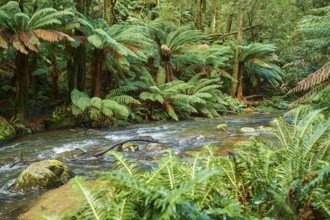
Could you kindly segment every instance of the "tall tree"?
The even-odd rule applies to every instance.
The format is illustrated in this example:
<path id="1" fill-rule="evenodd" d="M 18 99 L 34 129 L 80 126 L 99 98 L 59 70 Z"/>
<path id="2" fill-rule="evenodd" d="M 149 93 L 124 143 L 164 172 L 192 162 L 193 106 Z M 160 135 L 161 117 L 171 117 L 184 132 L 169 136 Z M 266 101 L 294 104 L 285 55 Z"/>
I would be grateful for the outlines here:
<path id="1" fill-rule="evenodd" d="M 242 71 L 241 74 L 239 71 L 243 69 L 241 68 L 240 68 L 243 64 L 239 62 L 239 46 L 240 46 L 242 42 L 243 30 L 243 23 L 244 15 L 246 8 L 246 0 L 241 0 L 241 4 L 240 13 L 238 21 L 238 28 L 237 41 L 237 45 L 235 55 L 234 63 L 233 78 L 237 80 L 238 81 L 242 81 L 240 80 L 243 79 Z M 235 96 L 237 93 L 237 82 L 232 81 L 231 87 L 230 88 L 229 93 L 231 96 Z M 239 97 L 237 98 L 241 98 L 243 97 Z"/>
<path id="2" fill-rule="evenodd" d="M 212 9 L 211 24 L 211 33 L 214 33 L 215 31 L 216 23 L 217 7 L 217 0 L 212 0 Z"/>
<path id="3" fill-rule="evenodd" d="M 29 52 L 37 53 L 40 40 L 43 40 L 51 42 L 57 42 L 64 39 L 71 41 L 74 41 L 71 37 L 61 32 L 56 31 L 49 28 L 62 24 L 60 18 L 68 18 L 74 15 L 73 13 L 66 11 L 58 11 L 52 8 L 47 8 L 39 10 L 30 17 L 26 14 L 22 12 L 18 3 L 14 1 L 10 1 L 5 5 L 0 8 L 0 47 L 7 49 L 9 41 L 17 51 L 15 61 L 16 88 L 17 110 L 18 116 L 23 119 L 24 119 L 27 113 L 27 105 L 29 94 L 29 73 L 28 58 Z"/>

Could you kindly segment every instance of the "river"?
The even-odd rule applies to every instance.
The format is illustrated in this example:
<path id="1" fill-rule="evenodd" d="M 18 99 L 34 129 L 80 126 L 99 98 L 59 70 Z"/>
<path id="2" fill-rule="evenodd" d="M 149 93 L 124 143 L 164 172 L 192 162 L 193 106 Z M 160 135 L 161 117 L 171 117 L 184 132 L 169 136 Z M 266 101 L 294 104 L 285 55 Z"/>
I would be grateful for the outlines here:
<path id="1" fill-rule="evenodd" d="M 193 152 L 202 150 L 202 146 L 206 144 L 211 144 L 217 149 L 215 153 L 222 154 L 228 152 L 237 141 L 244 140 L 253 135 L 261 135 L 269 138 L 273 138 L 271 134 L 267 133 L 263 133 L 241 134 L 238 130 L 242 127 L 254 127 L 267 125 L 275 115 L 254 112 L 235 115 L 224 116 L 218 119 L 198 119 L 176 122 L 155 122 L 143 124 L 132 125 L 121 127 L 84 131 L 80 129 L 49 131 L 31 135 L 20 137 L 0 147 L 0 219 L 14 219 L 26 209 L 27 205 L 34 201 L 36 197 L 42 193 L 42 191 L 26 193 L 9 192 L 9 186 L 14 183 L 15 179 L 27 166 L 23 164 L 19 164 L 12 167 L 11 166 L 20 155 L 25 159 L 30 160 L 36 159 L 41 160 L 55 158 L 59 153 L 77 148 L 87 152 L 92 152 L 117 142 L 138 136 L 151 136 L 163 143 L 177 155 L 183 157 L 188 157 Z M 89 157 L 82 160 L 65 161 L 65 164 L 71 168 L 76 175 L 82 175 L 89 176 L 93 175 L 93 171 L 97 171 L 101 170 L 105 171 L 111 169 L 112 158 L 108 156 L 100 158 Z M 156 159 L 167 151 L 146 152 L 143 149 L 146 144 L 140 143 L 140 150 L 136 152 L 127 153 L 129 157 L 132 157 L 146 165 L 152 165 Z M 224 123 L 228 125 L 228 132 L 216 130 L 216 127 L 219 123 Z"/>

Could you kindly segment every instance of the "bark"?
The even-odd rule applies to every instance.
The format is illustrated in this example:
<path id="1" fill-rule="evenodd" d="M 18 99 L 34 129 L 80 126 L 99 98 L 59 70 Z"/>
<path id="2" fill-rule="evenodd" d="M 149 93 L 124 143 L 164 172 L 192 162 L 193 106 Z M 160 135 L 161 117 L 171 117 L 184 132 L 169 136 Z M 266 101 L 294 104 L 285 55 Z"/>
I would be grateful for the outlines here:
<path id="1" fill-rule="evenodd" d="M 94 52 L 93 68 L 94 68 L 93 72 L 94 82 L 94 92 L 93 96 L 98 97 L 100 97 L 101 93 L 101 78 L 102 64 L 103 58 L 102 51 L 98 49 L 95 49 Z"/>
<path id="2" fill-rule="evenodd" d="M 18 51 L 15 60 L 15 65 L 16 85 L 16 98 L 17 112 L 18 118 L 22 119 L 23 120 L 26 118 L 27 114 L 27 106 L 29 95 L 29 82 L 28 61 L 28 56 Z"/>
<path id="3" fill-rule="evenodd" d="M 117 2 L 117 0 L 104 0 L 104 18 L 107 22 L 109 25 L 110 26 L 111 26 L 116 23 L 116 18 L 114 8 Z"/>
<path id="4" fill-rule="evenodd" d="M 38 90 L 37 79 L 38 81 L 37 76 L 34 76 L 32 75 L 33 71 L 37 69 L 37 54 L 33 54 L 32 59 L 32 63 L 29 69 L 30 69 L 29 72 L 29 81 L 31 82 L 32 90 L 32 97 L 33 99 L 37 99 L 37 92 Z"/>
<path id="5" fill-rule="evenodd" d="M 75 49 L 69 46 L 69 52 L 73 58 L 73 59 L 69 59 L 67 62 L 67 67 L 68 87 L 68 98 L 70 101 L 71 94 L 71 90 L 72 92 L 75 87 L 75 75 L 76 75 L 74 59 L 74 52 Z"/>
<path id="6" fill-rule="evenodd" d="M 237 89 L 237 99 L 241 101 L 246 101 L 246 100 L 243 94 L 243 88 L 244 72 L 244 64 L 245 63 L 241 62 L 239 64 L 239 85 Z"/>
<path id="7" fill-rule="evenodd" d="M 227 18 L 226 27 L 226 33 L 230 33 L 232 25 L 233 15 L 234 14 L 229 14 Z"/>
<path id="8" fill-rule="evenodd" d="M 243 23 L 244 15 L 246 7 L 246 0 L 241 0 L 241 6 L 239 18 L 238 23 L 237 46 L 236 44 L 235 57 L 234 64 L 233 77 L 234 79 L 239 80 L 240 65 L 239 58 L 239 46 L 240 46 L 242 42 L 243 30 Z M 232 82 L 229 92 L 229 93 L 231 96 L 235 96 L 237 93 L 237 82 Z"/>
<path id="9" fill-rule="evenodd" d="M 205 30 L 205 26 L 206 14 L 206 0 L 201 0 L 200 5 L 200 28 L 203 32 Z"/>
<path id="10" fill-rule="evenodd" d="M 85 66 L 86 60 L 86 46 L 82 45 L 81 45 L 77 48 L 76 49 L 75 60 L 77 68 L 77 89 L 80 91 L 84 91 L 85 83 L 86 70 Z"/>
<path id="11" fill-rule="evenodd" d="M 212 10 L 211 25 L 211 33 L 214 33 L 215 31 L 216 23 L 217 7 L 217 0 L 212 0 Z"/>

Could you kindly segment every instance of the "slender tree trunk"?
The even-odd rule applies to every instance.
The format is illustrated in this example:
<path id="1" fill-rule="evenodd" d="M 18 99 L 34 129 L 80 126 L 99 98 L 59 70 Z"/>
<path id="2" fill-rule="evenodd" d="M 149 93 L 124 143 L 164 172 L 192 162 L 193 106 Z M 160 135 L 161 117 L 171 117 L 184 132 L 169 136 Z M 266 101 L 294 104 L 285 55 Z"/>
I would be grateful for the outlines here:
<path id="1" fill-rule="evenodd" d="M 241 0 L 241 6 L 239 18 L 238 23 L 237 46 L 236 44 L 235 57 L 234 64 L 233 77 L 234 79 L 239 80 L 240 63 L 239 60 L 239 46 L 240 46 L 242 42 L 243 28 L 243 24 L 244 14 L 246 7 L 246 0 Z M 229 93 L 231 96 L 235 96 L 237 93 L 237 82 L 232 82 L 229 92 Z"/>
<path id="2" fill-rule="evenodd" d="M 77 89 L 80 91 L 84 91 L 85 83 L 86 70 L 85 66 L 86 60 L 86 48 L 84 45 L 80 45 L 77 49 L 76 47 L 76 52 L 77 52 L 75 57 L 76 59 L 74 60 L 76 64 L 74 65 L 77 66 Z"/>
<path id="3" fill-rule="evenodd" d="M 230 33 L 231 31 L 233 16 L 233 14 L 229 14 L 227 18 L 226 27 L 226 33 Z"/>
<path id="4" fill-rule="evenodd" d="M 243 70 L 244 72 L 244 64 L 245 63 L 241 62 L 239 64 L 239 85 L 237 89 L 237 99 L 241 101 L 246 101 L 246 100 L 243 94 L 243 86 L 244 74 Z"/>
<path id="5" fill-rule="evenodd" d="M 28 57 L 26 54 L 20 53 L 18 50 L 15 60 L 15 65 L 16 85 L 16 96 L 17 114 L 18 118 L 22 119 L 23 120 L 26 118 L 27 114 L 27 106 L 29 95 L 29 80 Z"/>
<path id="6" fill-rule="evenodd" d="M 74 85 L 75 79 L 75 75 L 76 71 L 75 71 L 74 54 L 75 54 L 74 51 L 75 49 L 69 46 L 69 52 L 73 58 L 68 60 L 67 63 L 67 72 L 68 94 L 68 100 L 70 100 L 71 94 L 71 93 L 75 87 Z"/>
<path id="7" fill-rule="evenodd" d="M 203 32 L 205 29 L 206 13 L 206 4 L 207 6 L 206 2 L 207 4 L 206 0 L 201 0 L 200 5 L 200 28 Z"/>
<path id="8" fill-rule="evenodd" d="M 53 62 L 52 69 L 51 74 L 52 72 L 52 91 L 53 97 L 57 97 L 58 95 L 58 83 L 57 85 L 58 78 L 58 74 L 57 69 L 55 63 L 56 57 L 54 57 Z"/>
<path id="9" fill-rule="evenodd" d="M 115 15 L 114 8 L 117 2 L 117 0 L 104 0 L 104 18 L 107 22 L 109 25 L 110 26 L 111 26 L 116 23 L 116 19 Z"/>
<path id="10" fill-rule="evenodd" d="M 216 23 L 217 7 L 217 0 L 212 0 L 212 11 L 211 26 L 211 33 L 215 33 Z"/>
<path id="11" fill-rule="evenodd" d="M 100 97 L 101 89 L 101 78 L 102 64 L 103 54 L 102 56 L 102 51 L 98 49 L 95 49 L 94 52 L 93 68 L 94 68 L 93 74 L 94 80 L 94 92 L 93 96 L 98 97 Z"/>
<path id="12" fill-rule="evenodd" d="M 32 89 L 32 97 L 33 99 L 37 99 L 38 86 L 37 83 L 37 76 L 33 76 L 33 71 L 34 71 L 38 68 L 37 65 L 37 54 L 34 53 L 32 56 L 32 62 L 30 67 L 29 68 L 29 80 L 31 83 L 30 82 Z"/>

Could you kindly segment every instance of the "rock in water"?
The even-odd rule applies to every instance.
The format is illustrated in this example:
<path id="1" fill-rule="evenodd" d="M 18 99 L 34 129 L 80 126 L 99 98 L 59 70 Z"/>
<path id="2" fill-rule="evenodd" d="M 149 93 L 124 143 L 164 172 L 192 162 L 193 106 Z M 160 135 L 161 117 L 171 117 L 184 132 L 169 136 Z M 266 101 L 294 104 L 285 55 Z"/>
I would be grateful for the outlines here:
<path id="1" fill-rule="evenodd" d="M 256 129 L 251 127 L 242 127 L 240 130 L 241 133 L 251 133 L 256 132 Z"/>
<path id="2" fill-rule="evenodd" d="M 150 143 L 146 145 L 144 149 L 147 151 L 151 152 L 156 151 L 160 151 L 164 149 L 164 145 L 159 143 Z"/>
<path id="3" fill-rule="evenodd" d="M 24 170 L 19 176 L 11 188 L 18 191 L 29 191 L 38 189 L 42 189 L 47 188 L 45 189 L 55 188 L 60 186 L 64 184 L 74 175 L 72 171 L 66 166 L 61 162 L 57 160 L 46 160 L 42 161 L 33 163 Z"/>
<path id="4" fill-rule="evenodd" d="M 9 140 L 15 137 L 16 133 L 15 129 L 2 117 L 0 115 L 0 144 L 7 140 Z"/>
<path id="5" fill-rule="evenodd" d="M 138 150 L 139 150 L 139 145 L 135 143 L 129 142 L 127 142 L 117 148 L 114 148 L 119 151 L 130 152 L 134 152 Z"/>
<path id="6" fill-rule="evenodd" d="M 86 152 L 78 148 L 76 148 L 74 149 L 69 151 L 65 151 L 61 153 L 60 153 L 57 155 L 58 159 L 62 160 L 69 159 L 73 159 L 77 157 L 82 156 L 86 154 Z"/>
<path id="7" fill-rule="evenodd" d="M 220 124 L 217 126 L 217 130 L 227 131 L 227 127 L 228 129 L 227 124 Z"/>

